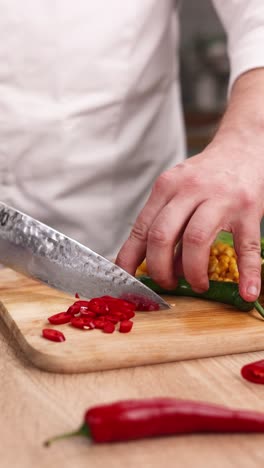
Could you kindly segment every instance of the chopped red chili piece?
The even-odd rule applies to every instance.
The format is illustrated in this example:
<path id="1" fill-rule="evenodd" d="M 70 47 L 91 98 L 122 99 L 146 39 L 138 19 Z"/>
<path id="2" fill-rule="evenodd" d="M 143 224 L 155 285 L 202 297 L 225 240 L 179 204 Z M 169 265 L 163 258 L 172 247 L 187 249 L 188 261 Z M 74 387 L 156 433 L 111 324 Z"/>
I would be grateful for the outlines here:
<path id="1" fill-rule="evenodd" d="M 159 310 L 160 308 L 159 304 L 152 300 L 147 298 L 144 296 L 136 295 L 132 293 L 127 293 L 122 296 L 122 299 L 127 300 L 125 301 L 131 302 L 135 304 L 135 310 L 138 311 L 150 311 Z"/>
<path id="2" fill-rule="evenodd" d="M 104 318 L 103 317 L 99 319 L 94 319 L 93 322 L 95 326 L 96 329 L 103 329 L 106 322 Z"/>
<path id="3" fill-rule="evenodd" d="M 106 333 L 113 333 L 115 330 L 115 326 L 114 324 L 110 322 L 106 322 L 103 328 L 103 332 Z"/>
<path id="4" fill-rule="evenodd" d="M 71 325 L 76 328 L 83 329 L 94 329 L 95 327 L 95 325 L 92 319 L 85 317 L 73 317 L 71 320 Z"/>
<path id="5" fill-rule="evenodd" d="M 72 315 L 77 315 L 80 311 L 81 306 L 77 304 L 75 304 L 71 305 L 68 309 L 67 312 Z"/>
<path id="6" fill-rule="evenodd" d="M 80 311 L 80 316 L 83 317 L 87 317 L 92 319 L 96 317 L 96 313 L 84 308 L 81 308 Z"/>
<path id="7" fill-rule="evenodd" d="M 252 363 L 250 363 L 242 367 L 241 371 L 241 375 L 247 380 L 251 382 L 260 384 L 264 384 L 264 360 L 260 360 Z"/>
<path id="8" fill-rule="evenodd" d="M 123 320 L 125 321 L 121 321 L 120 325 L 119 330 L 121 333 L 126 333 L 130 332 L 133 326 L 133 322 L 129 320 Z"/>
<path id="9" fill-rule="evenodd" d="M 128 320 L 134 317 L 135 316 L 135 312 L 131 311 L 127 311 L 124 315 L 125 315 L 126 320 Z"/>
<path id="10" fill-rule="evenodd" d="M 42 336 L 47 339 L 56 342 L 61 342 L 65 341 L 65 337 L 62 332 L 59 331 L 54 329 L 43 329 L 42 332 Z"/>
<path id="11" fill-rule="evenodd" d="M 134 303 L 121 298 L 117 298 L 109 296 L 102 296 L 101 299 L 102 299 L 108 304 L 114 304 L 119 305 L 126 306 L 132 309 L 133 310 L 135 309 L 135 305 Z"/>
<path id="12" fill-rule="evenodd" d="M 107 303 L 110 302 L 115 301 L 120 299 L 118 298 L 116 298 L 112 296 L 106 295 L 102 296 L 101 295 L 101 299 L 107 302 Z"/>
<path id="13" fill-rule="evenodd" d="M 84 307 L 89 308 L 90 301 L 84 300 L 81 300 L 77 301 L 73 304 L 78 306 L 80 307 Z"/>
<path id="14" fill-rule="evenodd" d="M 109 315 L 108 317 L 107 315 L 107 321 L 112 322 L 114 324 L 116 324 L 120 321 L 117 317 Z"/>
<path id="15" fill-rule="evenodd" d="M 109 307 L 105 301 L 103 299 L 99 298 L 93 298 L 89 303 L 89 310 L 90 310 L 98 314 L 99 315 L 105 315 L 109 313 Z"/>
<path id="16" fill-rule="evenodd" d="M 110 315 L 110 317 L 114 317 L 114 318 L 118 319 L 118 321 L 124 320 L 126 318 L 124 313 L 117 311 L 116 312 L 112 312 Z"/>
<path id="17" fill-rule="evenodd" d="M 72 315 L 68 312 L 60 312 L 62 313 L 58 313 L 49 317 L 48 320 L 50 323 L 56 325 L 63 324 L 67 323 L 71 321 Z"/>
<path id="18" fill-rule="evenodd" d="M 76 296 L 74 297 L 79 299 L 80 297 L 78 293 L 76 291 L 75 295 Z"/>

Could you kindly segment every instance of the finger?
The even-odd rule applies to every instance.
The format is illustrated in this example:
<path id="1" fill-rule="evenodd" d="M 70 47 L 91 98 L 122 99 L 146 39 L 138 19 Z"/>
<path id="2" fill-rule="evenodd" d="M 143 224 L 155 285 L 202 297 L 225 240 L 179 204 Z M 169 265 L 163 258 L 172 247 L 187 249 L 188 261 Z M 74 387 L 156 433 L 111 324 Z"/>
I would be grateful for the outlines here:
<path id="1" fill-rule="evenodd" d="M 177 246 L 177 247 L 174 259 L 174 275 L 178 278 L 184 276 L 183 270 L 182 259 L 182 241 L 180 241 Z"/>
<path id="2" fill-rule="evenodd" d="M 257 215 L 248 213 L 248 214 L 240 218 L 240 222 L 235 225 L 233 231 L 235 249 L 238 257 L 239 281 L 239 289 L 241 297 L 247 301 L 255 301 L 259 297 L 261 286 L 261 268 L 260 245 L 260 222 Z"/>
<path id="3" fill-rule="evenodd" d="M 171 199 L 171 201 L 162 209 L 150 228 L 148 238 L 146 255 L 149 274 L 154 280 L 164 288 L 171 289 L 175 287 L 177 283 L 177 278 L 175 274 L 175 266 L 174 262 L 175 252 L 175 247 L 178 241 L 181 237 L 185 227 L 195 208 L 195 206 L 193 198 L 183 197 L 178 195 Z"/>
<path id="4" fill-rule="evenodd" d="M 157 180 L 153 187 L 152 191 L 148 200 L 138 217 L 134 225 L 129 237 L 120 250 L 116 259 L 116 264 L 127 271 L 131 274 L 134 274 L 139 264 L 144 260 L 146 253 L 148 234 L 150 228 L 153 222 L 163 208 L 175 194 L 177 184 L 174 176 L 175 168 L 162 174 Z"/>
<path id="5" fill-rule="evenodd" d="M 218 206 L 212 201 L 206 201 L 199 206 L 191 218 L 185 230 L 183 237 L 183 246 L 182 259 L 184 275 L 186 279 L 191 285 L 193 290 L 197 292 L 202 292 L 208 289 L 209 285 L 208 272 L 208 267 L 210 248 L 217 234 L 221 228 L 225 210 L 223 206 Z"/>

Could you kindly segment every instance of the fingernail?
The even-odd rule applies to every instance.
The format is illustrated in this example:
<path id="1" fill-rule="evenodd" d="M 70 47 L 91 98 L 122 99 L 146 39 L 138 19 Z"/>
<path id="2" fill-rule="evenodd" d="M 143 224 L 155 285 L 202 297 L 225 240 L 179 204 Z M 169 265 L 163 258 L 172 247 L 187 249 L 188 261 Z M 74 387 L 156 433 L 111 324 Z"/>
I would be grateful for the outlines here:
<path id="1" fill-rule="evenodd" d="M 252 296 L 257 296 L 259 295 L 259 291 L 257 287 L 254 285 L 249 285 L 247 289 L 247 293 Z"/>

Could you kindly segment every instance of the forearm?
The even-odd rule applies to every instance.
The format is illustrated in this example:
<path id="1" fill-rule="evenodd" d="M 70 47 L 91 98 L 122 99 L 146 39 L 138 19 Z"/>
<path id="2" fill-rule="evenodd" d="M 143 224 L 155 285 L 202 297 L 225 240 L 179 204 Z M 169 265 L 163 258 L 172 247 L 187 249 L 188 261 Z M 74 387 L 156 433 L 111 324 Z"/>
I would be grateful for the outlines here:
<path id="1" fill-rule="evenodd" d="M 220 142 L 223 143 L 223 139 L 227 139 L 229 143 L 236 140 L 238 145 L 246 145 L 251 144 L 258 145 L 262 145 L 262 162 L 263 160 L 264 128 L 264 107 L 262 104 L 264 96 L 264 68 L 258 68 L 246 72 L 239 77 L 234 84 L 231 90 L 229 102 L 221 122 L 212 143 L 213 145 Z"/>

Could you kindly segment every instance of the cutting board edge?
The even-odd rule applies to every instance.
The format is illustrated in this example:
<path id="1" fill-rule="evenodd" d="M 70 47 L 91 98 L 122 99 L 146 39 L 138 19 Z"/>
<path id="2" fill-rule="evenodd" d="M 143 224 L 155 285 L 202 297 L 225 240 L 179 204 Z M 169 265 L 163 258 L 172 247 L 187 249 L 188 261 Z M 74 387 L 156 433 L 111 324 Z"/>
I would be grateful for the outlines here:
<path id="1" fill-rule="evenodd" d="M 142 366 L 166 364 L 174 362 L 186 361 L 200 359 L 204 359 L 212 357 L 218 357 L 228 355 L 242 354 L 241 349 L 229 349 L 224 353 L 219 351 L 207 353 L 205 352 L 196 353 L 195 355 L 181 356 L 160 359 L 152 358 L 138 360 L 132 363 L 123 361 L 110 362 L 104 361 L 104 365 L 95 365 L 91 366 L 78 364 L 78 368 L 76 368 L 75 363 L 69 360 L 65 365 L 65 358 L 59 357 L 43 353 L 33 348 L 27 342 L 27 347 L 30 352 L 30 354 L 26 352 L 25 348 L 23 349 L 19 342 L 22 350 L 26 355 L 28 361 L 42 371 L 61 374 L 73 374 L 90 373 L 111 370 L 132 368 Z M 258 345 L 248 349 L 243 353 L 262 351 L 264 350 L 263 345 Z"/>
<path id="2" fill-rule="evenodd" d="M 197 342 L 194 349 L 186 356 L 184 352 L 169 356 L 165 354 L 165 348 L 162 355 L 159 359 L 156 354 L 151 356 L 143 353 L 138 353 L 138 348 L 134 351 L 129 360 L 122 358 L 122 355 L 115 359 L 115 362 L 107 359 L 99 363 L 96 359 L 89 362 L 78 363 L 78 368 L 76 368 L 76 363 L 73 357 L 65 362 L 65 357 L 46 353 L 37 349 L 29 343 L 8 311 L 0 300 L 0 317 L 8 328 L 9 333 L 13 334 L 20 348 L 30 363 L 42 370 L 48 372 L 64 374 L 75 374 L 129 368 L 141 366 L 165 364 L 171 362 L 175 362 L 183 360 L 189 360 L 234 354 L 240 354 L 241 350 L 236 341 L 229 342 L 224 353 L 216 346 L 214 352 L 207 353 L 203 345 L 203 340 L 201 336 L 201 347 Z M 264 351 L 264 343 L 256 341 L 252 346 L 248 346 L 245 352 Z M 62 346 L 64 345 L 59 343 L 55 345 Z M 212 335 L 211 340 L 215 339 Z"/>
<path id="3" fill-rule="evenodd" d="M 124 350 L 115 340 L 111 341 L 111 353 L 109 353 L 109 347 L 105 345 L 108 337 L 104 337 L 96 348 L 87 348 L 84 355 L 79 358 L 68 350 L 68 339 L 65 348 L 63 343 L 52 343 L 41 338 L 41 327 L 32 334 L 29 329 L 24 330 L 24 323 L 16 320 L 9 308 L 9 302 L 16 305 L 16 298 L 19 291 L 27 295 L 26 302 L 26 317 L 28 317 L 28 302 L 31 292 L 37 295 L 42 304 L 44 297 L 53 297 L 54 289 L 42 284 L 38 284 L 21 276 L 22 286 L 20 286 L 20 276 L 11 271 L 0 272 L 0 277 L 3 277 L 3 285 L 12 285 L 5 294 L 5 288 L 2 288 L 0 306 L 0 319 L 6 327 L 10 337 L 14 337 L 10 344 L 15 348 L 19 348 L 23 353 L 27 362 L 44 371 L 65 374 L 83 373 L 151 365 L 219 356 L 264 350 L 264 341 L 262 331 L 262 327 L 256 326 L 251 327 L 250 323 L 237 333 L 236 327 L 232 327 L 225 331 L 224 335 L 217 330 L 212 334 L 212 328 L 205 334 L 197 329 L 195 334 L 190 333 L 190 322 L 186 322 L 178 335 L 172 333 L 171 326 L 165 338 L 164 330 L 159 329 L 159 339 L 152 341 L 152 330 L 142 328 L 142 341 L 138 341 L 136 330 L 128 337 L 127 354 Z M 64 293 L 58 292 L 60 297 L 65 300 Z M 228 314 L 226 318 L 228 324 L 231 319 Z M 38 339 L 44 341 L 38 346 Z M 219 310 L 215 316 L 219 318 Z M 204 320 L 203 316 L 198 320 Z M 243 346 L 240 345 L 243 338 Z M 182 345 L 186 340 L 186 346 Z M 8 302 L 5 303 L 4 296 Z M 46 314 L 46 303 L 44 308 Z M 23 313 L 23 308 L 19 312 Z"/>

